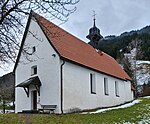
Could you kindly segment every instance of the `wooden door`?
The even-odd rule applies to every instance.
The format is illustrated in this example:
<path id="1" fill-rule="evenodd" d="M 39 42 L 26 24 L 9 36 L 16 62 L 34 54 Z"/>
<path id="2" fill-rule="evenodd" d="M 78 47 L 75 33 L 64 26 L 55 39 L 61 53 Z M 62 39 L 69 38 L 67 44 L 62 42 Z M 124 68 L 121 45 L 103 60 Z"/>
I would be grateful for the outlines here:
<path id="1" fill-rule="evenodd" d="M 33 110 L 37 110 L 37 91 L 36 90 L 32 92 L 33 97 L 32 100 L 32 105 L 33 103 L 32 107 L 33 105 Z"/>

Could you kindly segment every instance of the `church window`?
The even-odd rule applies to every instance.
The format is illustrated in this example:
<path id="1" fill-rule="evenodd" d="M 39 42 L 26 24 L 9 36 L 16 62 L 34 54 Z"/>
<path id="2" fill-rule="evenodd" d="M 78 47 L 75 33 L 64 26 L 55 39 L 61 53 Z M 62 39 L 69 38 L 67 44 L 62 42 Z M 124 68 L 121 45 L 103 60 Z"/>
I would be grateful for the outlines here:
<path id="1" fill-rule="evenodd" d="M 36 47 L 34 47 L 36 46 L 32 47 L 32 52 L 33 54 L 36 50 Z"/>
<path id="2" fill-rule="evenodd" d="M 37 74 L 37 66 L 35 65 L 36 66 L 32 66 L 31 69 L 31 75 L 33 75 Z"/>
<path id="3" fill-rule="evenodd" d="M 90 74 L 90 79 L 91 91 L 92 94 L 96 94 L 96 85 L 95 78 L 95 74 L 90 73 L 92 74 Z"/>
<path id="4" fill-rule="evenodd" d="M 108 78 L 104 78 L 104 91 L 105 95 L 109 95 L 108 90 Z"/>
<path id="5" fill-rule="evenodd" d="M 119 96 L 119 86 L 118 81 L 115 81 L 115 93 L 118 98 Z"/>

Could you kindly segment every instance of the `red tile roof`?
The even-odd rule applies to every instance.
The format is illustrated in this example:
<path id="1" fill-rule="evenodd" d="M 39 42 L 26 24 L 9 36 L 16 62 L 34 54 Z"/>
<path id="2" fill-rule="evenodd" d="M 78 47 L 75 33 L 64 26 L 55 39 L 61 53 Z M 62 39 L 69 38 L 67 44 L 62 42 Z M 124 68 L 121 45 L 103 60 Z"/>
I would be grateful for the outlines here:
<path id="1" fill-rule="evenodd" d="M 115 60 L 110 56 L 103 52 L 97 52 L 93 47 L 77 38 L 71 34 L 62 29 L 51 22 L 47 20 L 43 17 L 35 13 L 32 13 L 35 18 L 39 24 L 49 40 L 49 41 L 53 46 L 60 56 L 61 57 L 71 61 L 87 67 L 98 71 L 112 76 L 120 79 L 127 80 L 131 80 L 131 79 Z"/>

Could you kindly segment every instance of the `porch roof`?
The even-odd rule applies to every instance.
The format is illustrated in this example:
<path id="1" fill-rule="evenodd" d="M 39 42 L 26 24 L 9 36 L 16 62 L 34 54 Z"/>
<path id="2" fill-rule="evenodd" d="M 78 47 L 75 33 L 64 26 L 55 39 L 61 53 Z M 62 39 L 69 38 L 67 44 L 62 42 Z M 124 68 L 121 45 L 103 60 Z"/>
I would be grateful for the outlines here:
<path id="1" fill-rule="evenodd" d="M 17 87 L 29 87 L 30 85 L 34 85 L 41 86 L 41 82 L 38 76 L 34 76 L 36 77 L 32 77 L 24 81 L 16 86 Z"/>

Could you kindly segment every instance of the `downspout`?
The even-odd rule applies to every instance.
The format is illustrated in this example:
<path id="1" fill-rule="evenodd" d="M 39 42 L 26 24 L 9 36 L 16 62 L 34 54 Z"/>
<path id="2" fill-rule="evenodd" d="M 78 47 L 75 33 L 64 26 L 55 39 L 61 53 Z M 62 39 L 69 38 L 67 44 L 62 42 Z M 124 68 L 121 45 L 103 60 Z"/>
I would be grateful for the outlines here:
<path id="1" fill-rule="evenodd" d="M 61 76 L 61 81 L 60 86 L 61 84 L 60 88 L 61 86 L 61 95 L 60 93 L 61 97 L 61 114 L 63 114 L 63 65 L 65 64 L 65 60 L 63 60 L 63 64 L 62 62 L 60 70 Z"/>

